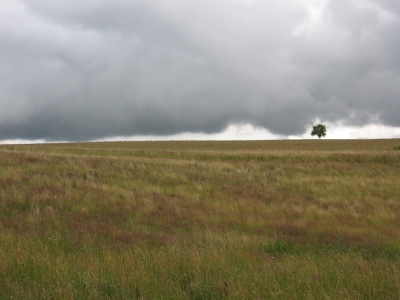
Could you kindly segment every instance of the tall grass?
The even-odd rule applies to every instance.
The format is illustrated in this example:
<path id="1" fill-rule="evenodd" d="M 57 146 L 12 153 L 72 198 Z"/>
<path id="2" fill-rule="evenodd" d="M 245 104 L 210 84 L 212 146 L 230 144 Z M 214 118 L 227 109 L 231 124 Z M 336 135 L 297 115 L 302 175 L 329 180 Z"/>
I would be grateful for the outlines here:
<path id="1" fill-rule="evenodd" d="M 399 182 L 400 164 L 399 141 L 389 140 L 206 142 L 132 142 L 18 145 L 0 145 L 0 299 L 400 299 L 400 186 Z"/>

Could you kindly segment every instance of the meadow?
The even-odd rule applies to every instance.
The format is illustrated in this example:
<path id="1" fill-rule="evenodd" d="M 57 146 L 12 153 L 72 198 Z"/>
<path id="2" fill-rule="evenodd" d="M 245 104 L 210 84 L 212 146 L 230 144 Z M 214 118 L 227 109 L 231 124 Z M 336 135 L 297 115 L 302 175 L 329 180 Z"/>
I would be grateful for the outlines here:
<path id="1" fill-rule="evenodd" d="M 113 142 L 17 145 L 0 145 L 0 299 L 400 299 L 400 139 L 381 140 L 218 141 Z"/>

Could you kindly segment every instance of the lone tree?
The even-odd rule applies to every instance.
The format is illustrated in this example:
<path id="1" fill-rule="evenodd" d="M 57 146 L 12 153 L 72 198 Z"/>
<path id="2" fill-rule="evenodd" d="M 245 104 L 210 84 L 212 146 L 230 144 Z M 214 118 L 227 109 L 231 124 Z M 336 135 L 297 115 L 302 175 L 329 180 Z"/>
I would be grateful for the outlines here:
<path id="1" fill-rule="evenodd" d="M 323 124 L 319 124 L 315 126 L 313 126 L 313 129 L 311 133 L 311 136 L 313 136 L 317 135 L 320 140 L 322 138 L 320 137 L 325 137 L 326 135 L 327 130 L 325 125 Z"/>

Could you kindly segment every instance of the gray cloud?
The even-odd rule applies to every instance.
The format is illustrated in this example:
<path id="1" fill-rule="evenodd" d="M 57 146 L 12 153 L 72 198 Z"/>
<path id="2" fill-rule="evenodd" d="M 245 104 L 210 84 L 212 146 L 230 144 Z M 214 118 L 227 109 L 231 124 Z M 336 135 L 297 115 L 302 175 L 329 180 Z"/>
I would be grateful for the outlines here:
<path id="1" fill-rule="evenodd" d="M 373 122 L 400 127 L 400 118 L 397 111 L 400 106 L 400 12 L 398 1 L 359 1 L 337 0 L 328 2 L 315 21 L 310 14 L 308 1 L 250 1 L 238 0 L 206 1 L 160 0 L 132 1 L 89 1 L 1 0 L 0 12 L 0 140 L 16 138 L 58 140 L 86 140 L 115 136 L 125 136 L 145 134 L 162 135 L 184 132 L 221 132 L 228 124 L 249 123 L 266 128 L 274 133 L 286 135 L 303 133 L 315 118 L 329 122 L 341 121 L 351 125 L 363 125 Z"/>

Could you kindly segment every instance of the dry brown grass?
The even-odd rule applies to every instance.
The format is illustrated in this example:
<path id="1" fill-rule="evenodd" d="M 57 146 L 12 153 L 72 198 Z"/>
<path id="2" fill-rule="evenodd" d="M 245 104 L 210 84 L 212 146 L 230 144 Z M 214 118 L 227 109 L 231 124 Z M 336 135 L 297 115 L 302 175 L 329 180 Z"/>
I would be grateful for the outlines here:
<path id="1" fill-rule="evenodd" d="M 42 298 L 73 299 L 262 299 L 278 298 L 283 299 L 400 299 L 400 233 L 398 229 L 400 222 L 400 162 L 399 139 L 387 140 L 355 140 L 219 142 L 136 142 L 24 145 L 0 145 L 0 283 L 1 299 L 35 299 Z"/>

